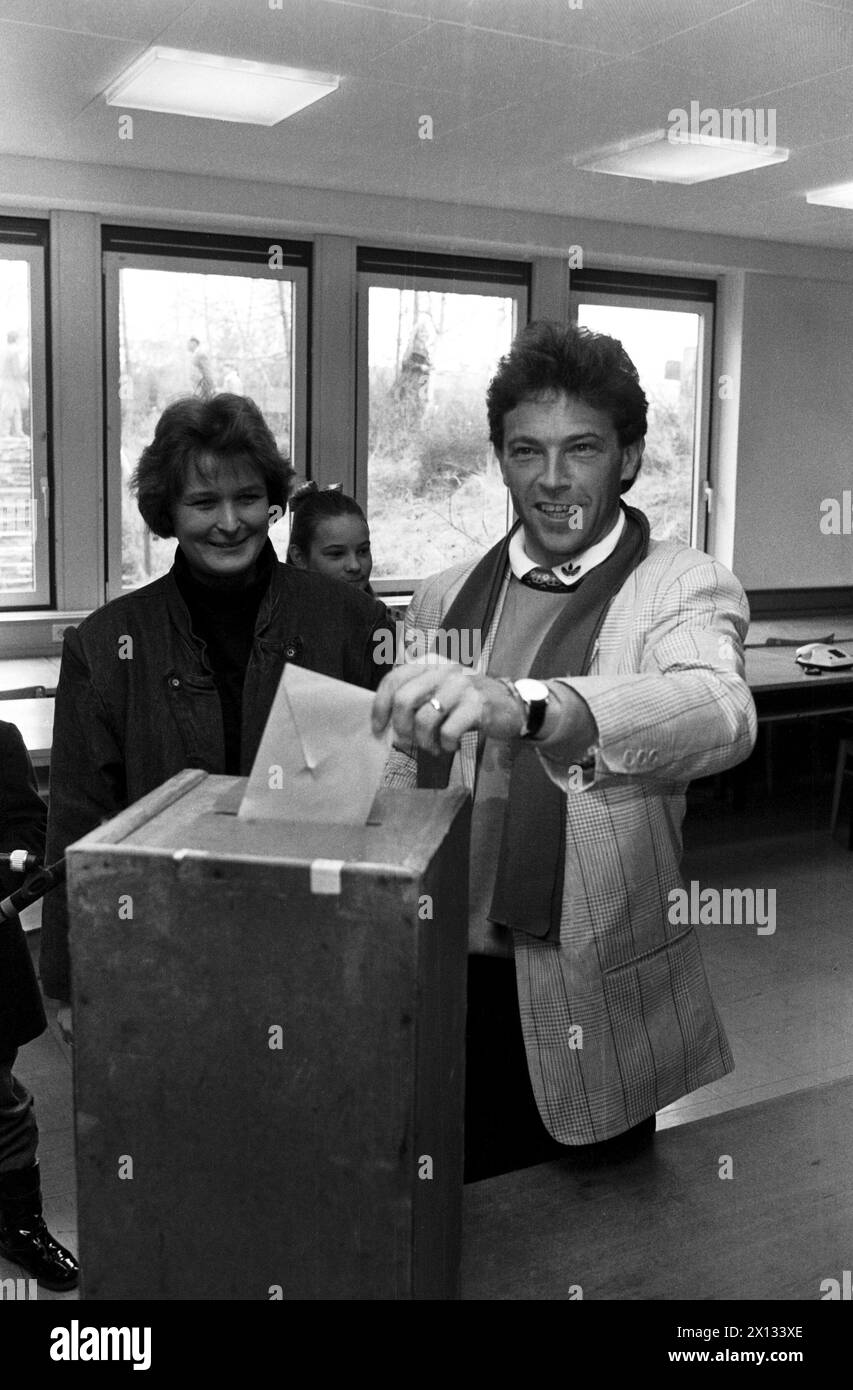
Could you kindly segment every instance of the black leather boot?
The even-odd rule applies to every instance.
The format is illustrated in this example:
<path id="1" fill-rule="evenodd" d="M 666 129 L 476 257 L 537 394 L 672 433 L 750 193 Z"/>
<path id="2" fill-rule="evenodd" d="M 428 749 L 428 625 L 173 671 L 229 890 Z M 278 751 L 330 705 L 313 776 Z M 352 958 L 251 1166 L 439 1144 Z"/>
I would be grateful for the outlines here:
<path id="1" fill-rule="evenodd" d="M 73 1255 L 56 1241 L 43 1221 L 39 1169 L 38 1163 L 29 1167 L 0 1175 L 0 1253 L 7 1259 L 21 1266 L 45 1288 L 59 1292 L 71 1290 L 78 1285 L 79 1267 Z"/>

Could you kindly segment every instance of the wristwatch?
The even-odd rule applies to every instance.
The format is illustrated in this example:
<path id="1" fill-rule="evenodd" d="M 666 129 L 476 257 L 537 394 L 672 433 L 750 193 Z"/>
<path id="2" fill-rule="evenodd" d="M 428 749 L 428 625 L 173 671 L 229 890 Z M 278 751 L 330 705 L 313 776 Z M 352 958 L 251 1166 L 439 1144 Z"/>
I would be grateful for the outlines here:
<path id="1" fill-rule="evenodd" d="M 547 707 L 550 697 L 550 690 L 544 682 L 534 678 L 521 678 L 510 683 L 523 702 L 525 714 L 525 722 L 521 732 L 521 738 L 533 739 L 540 731 L 544 722 Z"/>

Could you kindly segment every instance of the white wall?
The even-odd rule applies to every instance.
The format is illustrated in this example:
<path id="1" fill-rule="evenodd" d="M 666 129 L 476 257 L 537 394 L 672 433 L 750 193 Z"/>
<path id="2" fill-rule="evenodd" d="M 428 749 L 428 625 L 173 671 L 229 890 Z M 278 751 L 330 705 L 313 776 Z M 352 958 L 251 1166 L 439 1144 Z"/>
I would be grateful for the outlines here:
<path id="1" fill-rule="evenodd" d="M 745 288 L 738 442 L 735 542 L 733 568 L 746 588 L 799 588 L 853 585 L 853 535 L 826 536 L 819 529 L 821 501 L 853 488 L 853 285 L 847 282 L 747 274 Z"/>

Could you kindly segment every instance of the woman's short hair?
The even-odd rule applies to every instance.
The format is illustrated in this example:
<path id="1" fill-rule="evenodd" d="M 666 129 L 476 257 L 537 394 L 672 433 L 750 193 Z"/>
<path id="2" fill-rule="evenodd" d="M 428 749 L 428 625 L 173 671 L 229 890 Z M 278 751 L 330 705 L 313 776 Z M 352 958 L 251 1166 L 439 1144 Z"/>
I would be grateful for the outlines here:
<path id="1" fill-rule="evenodd" d="M 647 429 L 647 399 L 640 384 L 637 370 L 620 342 L 615 338 L 583 328 L 543 320 L 531 323 L 517 335 L 508 354 L 502 358 L 488 389 L 487 402 L 490 439 L 498 453 L 503 449 L 505 416 L 521 402 L 556 393 L 564 393 L 610 415 L 622 448 L 643 438 Z"/>
<path id="2" fill-rule="evenodd" d="M 289 545 L 298 548 L 307 558 L 313 543 L 318 525 L 326 519 L 344 516 L 355 516 L 367 524 L 363 511 L 355 499 L 335 488 L 318 490 L 314 484 L 308 484 L 297 492 L 291 500 L 291 527 Z"/>
<path id="3" fill-rule="evenodd" d="M 250 398 L 230 393 L 219 393 L 207 399 L 191 396 L 178 399 L 167 406 L 157 423 L 153 441 L 143 451 L 130 481 L 131 489 L 136 493 L 139 510 L 150 529 L 161 538 L 173 537 L 173 509 L 186 487 L 191 470 L 207 457 L 233 464 L 244 462 L 252 466 L 264 483 L 270 504 L 284 508 L 294 471 L 279 450 L 275 440 L 258 407 Z"/>

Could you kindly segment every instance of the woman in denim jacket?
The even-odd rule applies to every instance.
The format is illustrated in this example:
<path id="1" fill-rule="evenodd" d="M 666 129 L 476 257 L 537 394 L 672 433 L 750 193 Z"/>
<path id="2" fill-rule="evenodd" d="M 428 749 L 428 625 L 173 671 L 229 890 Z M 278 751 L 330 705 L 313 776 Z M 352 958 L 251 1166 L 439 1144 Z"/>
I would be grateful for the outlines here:
<path id="1" fill-rule="evenodd" d="M 66 632 L 56 703 L 46 855 L 48 863 L 63 856 L 66 846 L 185 768 L 247 776 L 286 662 L 374 690 L 388 668 L 376 660 L 388 619 L 383 604 L 351 586 L 279 563 L 268 537 L 270 510 L 284 508 L 293 473 L 253 401 L 225 392 L 207 400 L 186 397 L 167 407 L 134 473 L 133 484 L 143 518 L 155 534 L 178 539 L 174 565 L 166 576 L 109 603 Z M 60 888 L 44 900 L 40 973 L 46 993 L 67 1002 L 70 993 L 65 896 Z"/>

